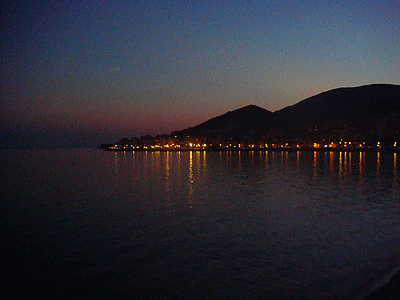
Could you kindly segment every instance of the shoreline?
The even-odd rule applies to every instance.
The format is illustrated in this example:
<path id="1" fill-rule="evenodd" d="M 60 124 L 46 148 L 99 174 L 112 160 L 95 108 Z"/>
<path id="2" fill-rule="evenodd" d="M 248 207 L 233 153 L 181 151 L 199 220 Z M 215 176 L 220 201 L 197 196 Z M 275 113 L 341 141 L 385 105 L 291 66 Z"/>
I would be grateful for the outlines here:
<path id="1" fill-rule="evenodd" d="M 119 152 L 186 152 L 190 151 L 199 152 L 241 152 L 239 151 L 250 152 L 254 151 L 261 152 L 317 152 L 342 152 L 365 153 L 395 153 L 400 152 L 400 150 L 396 149 L 365 149 L 325 148 L 300 148 L 296 149 L 292 148 L 269 148 L 241 149 L 233 148 L 209 149 L 189 149 L 185 148 L 181 149 L 119 149 L 97 148 L 104 151 Z"/>

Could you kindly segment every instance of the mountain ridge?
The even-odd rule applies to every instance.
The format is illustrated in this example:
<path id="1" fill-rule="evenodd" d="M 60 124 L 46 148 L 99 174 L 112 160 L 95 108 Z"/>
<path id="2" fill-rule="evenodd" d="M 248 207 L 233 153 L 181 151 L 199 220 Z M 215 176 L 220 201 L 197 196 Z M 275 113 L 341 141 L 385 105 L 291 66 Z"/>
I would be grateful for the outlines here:
<path id="1" fill-rule="evenodd" d="M 398 130 L 400 117 L 400 85 L 388 84 L 373 84 L 356 87 L 343 87 L 323 92 L 305 99 L 293 105 L 272 112 L 252 104 L 213 118 L 193 127 L 180 131 L 171 132 L 171 135 L 200 137 L 220 135 L 231 135 L 231 139 L 245 134 L 238 134 L 238 131 L 247 131 L 247 135 L 254 139 L 257 135 L 261 138 L 270 135 L 280 136 L 287 138 L 304 137 L 303 131 L 318 128 L 328 131 L 335 131 L 345 128 L 351 131 L 358 130 L 360 135 L 374 134 L 375 127 L 390 126 Z"/>
<path id="2" fill-rule="evenodd" d="M 271 137 L 285 139 L 293 139 L 310 138 L 310 130 L 314 135 L 341 135 L 347 138 L 345 131 L 354 138 L 366 138 L 374 136 L 380 137 L 399 136 L 400 122 L 400 85 L 388 84 L 372 84 L 356 87 L 342 87 L 320 93 L 305 99 L 293 105 L 272 112 L 252 104 L 210 119 L 196 126 L 180 131 L 171 132 L 172 136 L 210 137 L 214 137 L 218 135 L 222 138 L 228 138 L 237 139 L 246 136 L 251 139 L 259 139 Z"/>
<path id="3" fill-rule="evenodd" d="M 224 114 L 210 119 L 196 126 L 180 131 L 173 132 L 169 135 L 176 136 L 202 136 L 215 137 L 219 136 L 230 135 L 230 138 L 243 138 L 244 135 L 249 136 L 249 135 L 253 136 L 258 135 L 261 127 L 268 125 L 268 117 L 274 113 L 255 105 L 251 104 Z"/>
<path id="4" fill-rule="evenodd" d="M 316 126 L 326 131 L 335 131 L 346 128 L 349 131 L 358 132 L 364 139 L 368 136 L 372 136 L 377 135 L 377 127 L 387 126 L 398 127 L 400 119 L 400 85 L 377 84 L 346 88 L 339 88 L 324 92 L 308 98 L 293 105 L 282 109 L 274 113 L 275 122 L 273 131 L 290 136 L 299 135 L 299 131 Z M 387 135 L 381 130 L 381 135 Z M 289 129 L 294 127 L 294 131 Z"/>
<path id="5" fill-rule="evenodd" d="M 155 146 L 162 147 L 162 145 L 182 145 L 187 148 L 191 145 L 207 145 L 201 147 L 209 147 L 209 145 L 259 145 L 301 145 L 326 144 L 331 143 L 338 144 L 343 141 L 368 144 L 376 146 L 378 142 L 400 146 L 400 117 L 400 85 L 390 84 L 372 84 L 356 87 L 342 87 L 323 92 L 305 99 L 295 104 L 273 112 L 252 104 L 240 108 L 215 117 L 197 125 L 180 131 L 174 131 L 167 135 L 153 137 L 133 138 L 131 142 L 125 138 L 121 144 L 126 145 Z"/>

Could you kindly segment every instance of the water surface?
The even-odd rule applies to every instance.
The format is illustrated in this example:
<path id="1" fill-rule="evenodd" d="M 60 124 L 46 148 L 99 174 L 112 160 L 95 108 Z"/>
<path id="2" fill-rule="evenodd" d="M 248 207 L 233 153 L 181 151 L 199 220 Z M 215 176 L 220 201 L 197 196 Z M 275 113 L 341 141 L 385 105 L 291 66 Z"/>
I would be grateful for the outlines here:
<path id="1" fill-rule="evenodd" d="M 354 298 L 381 276 L 400 265 L 400 198 L 399 159 L 395 153 L 319 152 L 245 152 L 107 152 L 76 150 L 4 150 L 0 151 L 2 164 L 2 228 L 10 244 L 18 250 L 21 263 L 11 271 L 33 280 L 51 279 L 51 284 L 41 291 L 50 293 L 54 290 L 76 295 L 78 289 L 84 290 L 81 296 L 125 298 L 220 298 L 311 299 Z"/>

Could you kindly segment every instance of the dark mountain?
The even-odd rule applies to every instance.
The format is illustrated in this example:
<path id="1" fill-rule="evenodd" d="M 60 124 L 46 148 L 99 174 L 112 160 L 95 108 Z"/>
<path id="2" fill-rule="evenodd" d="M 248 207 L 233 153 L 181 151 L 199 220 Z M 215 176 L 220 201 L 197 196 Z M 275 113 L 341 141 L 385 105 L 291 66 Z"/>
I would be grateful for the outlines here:
<path id="1" fill-rule="evenodd" d="M 369 139 L 400 139 L 400 85 L 375 84 L 365 86 L 349 88 L 339 88 L 322 93 L 306 99 L 296 104 L 273 113 L 257 106 L 250 105 L 211 119 L 197 126 L 181 131 L 171 133 L 171 135 L 182 137 L 186 136 L 195 137 L 213 138 L 242 140 L 247 139 L 254 141 L 264 139 L 283 141 L 288 140 L 305 140 L 350 139 L 359 141 Z"/>
<path id="2" fill-rule="evenodd" d="M 186 136 L 195 137 L 203 137 L 229 139 L 231 138 L 236 139 L 255 139 L 264 136 L 266 128 L 270 127 L 270 119 L 273 113 L 269 111 L 254 105 L 249 105 L 233 111 L 230 111 L 221 116 L 215 117 L 197 126 L 180 131 L 171 133 L 170 135 L 182 137 Z"/>
<path id="3" fill-rule="evenodd" d="M 270 130 L 272 134 L 289 139 L 310 137 L 311 131 L 314 136 L 325 137 L 337 137 L 359 139 L 392 137 L 399 136 L 400 116 L 400 86 L 396 85 L 374 84 L 365 86 L 350 88 L 340 88 L 328 91 L 306 99 L 294 105 L 278 111 L 273 114 L 273 119 Z"/>

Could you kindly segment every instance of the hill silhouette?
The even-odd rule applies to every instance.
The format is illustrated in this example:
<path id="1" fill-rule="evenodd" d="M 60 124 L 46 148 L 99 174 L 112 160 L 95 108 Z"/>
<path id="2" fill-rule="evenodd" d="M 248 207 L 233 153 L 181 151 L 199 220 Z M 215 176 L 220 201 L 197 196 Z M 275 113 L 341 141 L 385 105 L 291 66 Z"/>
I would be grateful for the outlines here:
<path id="1" fill-rule="evenodd" d="M 329 147 L 372 148 L 400 149 L 400 85 L 382 84 L 374 84 L 357 87 L 352 87 L 333 89 L 308 98 L 294 105 L 272 112 L 254 105 L 249 105 L 213 118 L 193 127 L 180 131 L 175 131 L 167 135 L 160 135 L 155 137 L 147 136 L 130 140 L 123 138 L 115 145 L 102 145 L 103 149 L 115 150 L 138 149 L 170 150 L 191 149 L 216 149 L 251 148 L 309 148 Z"/>
<path id="2" fill-rule="evenodd" d="M 265 128 L 269 127 L 271 123 L 271 117 L 273 113 L 260 107 L 253 105 L 249 105 L 234 111 L 230 111 L 220 116 L 211 119 L 201 124 L 191 128 L 186 129 L 182 131 L 177 131 L 170 134 L 173 136 L 177 136 L 181 137 L 188 136 L 194 137 L 223 138 L 227 139 L 229 138 L 238 139 L 251 138 L 253 139 L 262 137 L 265 132 Z"/>
<path id="3" fill-rule="evenodd" d="M 321 93 L 306 99 L 294 105 L 278 111 L 273 114 L 273 121 L 270 128 L 273 133 L 285 138 L 304 137 L 311 131 L 315 134 L 323 136 L 342 135 L 346 138 L 350 136 L 361 139 L 393 137 L 399 136 L 400 114 L 400 85 L 375 84 L 365 86 L 349 88 L 340 88 Z"/>
<path id="4" fill-rule="evenodd" d="M 324 92 L 306 99 L 294 105 L 282 109 L 273 113 L 255 105 L 250 105 L 211 119 L 194 127 L 171 133 L 171 135 L 181 137 L 185 136 L 206 138 L 235 139 L 249 139 L 254 141 L 263 139 L 290 140 L 356 139 L 361 140 L 388 139 L 400 139 L 400 85 L 380 84 L 374 84 L 358 87 L 340 88 Z"/>

